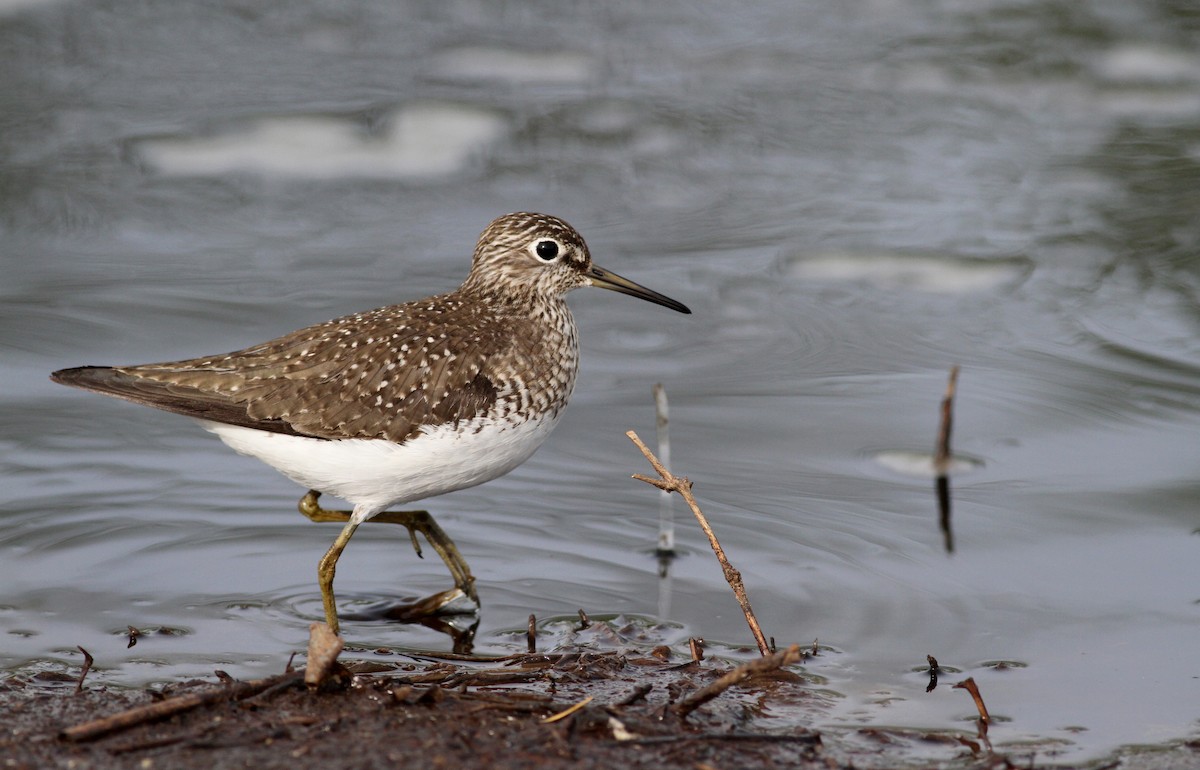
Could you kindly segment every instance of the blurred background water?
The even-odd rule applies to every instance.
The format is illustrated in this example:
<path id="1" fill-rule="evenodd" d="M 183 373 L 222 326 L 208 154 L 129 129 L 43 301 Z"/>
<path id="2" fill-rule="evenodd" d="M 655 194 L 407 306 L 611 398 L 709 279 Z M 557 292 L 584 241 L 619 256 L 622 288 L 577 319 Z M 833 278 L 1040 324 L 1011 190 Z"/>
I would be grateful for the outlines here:
<path id="1" fill-rule="evenodd" d="M 828 699 L 819 727 L 895 726 L 972 731 L 970 698 L 944 686 L 926 695 L 925 655 L 980 683 L 998 748 L 1078 761 L 1123 745 L 1196 737 L 1200 715 L 1200 304 L 1200 11 L 1178 0 L 789 3 L 299 2 L 9 2 L 0 3 L 0 667 L 11 682 L 49 671 L 78 672 L 81 644 L 97 658 L 93 681 L 134 685 L 226 670 L 239 677 L 278 671 L 321 613 L 314 568 L 337 528 L 306 523 L 293 508 L 303 490 L 176 417 L 52 386 L 48 371 L 68 365 L 141 362 L 228 351 L 336 315 L 452 289 L 464 275 L 477 233 L 496 215 L 519 208 L 560 214 L 585 234 L 597 262 L 691 305 L 691 318 L 598 291 L 573 295 L 585 356 L 572 408 L 543 450 L 509 477 L 428 503 L 473 566 L 484 602 L 477 650 L 507 652 L 530 611 L 545 619 L 585 610 L 644 618 L 668 644 L 697 634 L 717 646 L 750 643 L 743 620 L 697 528 L 678 511 L 679 558 L 661 581 L 654 560 L 658 493 L 627 476 L 649 470 L 623 432 L 654 436 L 652 383 L 664 382 L 671 400 L 673 454 L 744 578 L 762 624 L 780 643 L 818 639 L 829 648 L 807 665 Z M 401 532 L 363 528 L 338 567 L 344 608 L 445 588 L 441 564 L 414 559 Z M 956 552 L 942 549 L 931 482 L 920 461 L 932 448 L 939 402 L 950 365 L 961 364 L 954 448 L 968 461 L 952 479 Z M 351 620 L 344 633 L 359 645 L 446 649 L 448 640 L 424 628 Z M 127 651 L 127 625 L 152 632 Z"/>

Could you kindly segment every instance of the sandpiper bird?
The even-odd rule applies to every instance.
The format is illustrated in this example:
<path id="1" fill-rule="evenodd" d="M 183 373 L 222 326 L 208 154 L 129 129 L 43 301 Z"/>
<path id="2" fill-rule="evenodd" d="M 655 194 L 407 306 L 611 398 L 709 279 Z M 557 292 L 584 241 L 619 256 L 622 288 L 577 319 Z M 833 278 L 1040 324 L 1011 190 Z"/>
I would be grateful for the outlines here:
<path id="1" fill-rule="evenodd" d="M 585 241 L 568 223 L 550 215 L 521 212 L 498 217 L 480 235 L 467 279 L 453 292 L 331 320 L 230 354 L 155 364 L 64 369 L 51 374 L 54 381 L 192 417 L 238 452 L 259 458 L 308 489 L 299 510 L 314 521 L 345 521 L 345 526 L 319 563 L 318 574 L 327 624 L 337 633 L 339 626 L 332 584 L 338 558 L 358 526 L 369 519 L 406 525 L 419 555 L 416 532 L 420 531 L 445 561 L 454 579 L 457 592 L 479 605 L 472 574 L 454 545 L 425 511 L 386 511 L 392 506 L 472 486 L 505 474 L 524 462 L 548 436 L 566 405 L 575 383 L 579 353 L 576 326 L 563 295 L 588 285 L 628 294 L 689 314 L 684 305 L 593 264 Z M 325 510 L 317 502 L 322 491 L 353 503 L 352 511 Z"/>

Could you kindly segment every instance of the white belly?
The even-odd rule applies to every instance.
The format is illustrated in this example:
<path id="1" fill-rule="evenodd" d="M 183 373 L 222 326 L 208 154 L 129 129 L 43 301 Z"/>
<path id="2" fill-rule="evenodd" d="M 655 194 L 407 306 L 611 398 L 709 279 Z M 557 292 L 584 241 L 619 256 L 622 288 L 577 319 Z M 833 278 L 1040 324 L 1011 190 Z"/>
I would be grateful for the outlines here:
<path id="1" fill-rule="evenodd" d="M 508 473 L 530 457 L 552 430 L 559 416 L 553 415 L 517 423 L 478 419 L 454 429 L 440 426 L 423 428 L 423 433 L 400 445 L 377 439 L 327 440 L 274 433 L 209 421 L 200 423 L 237 452 L 258 458 L 301 485 L 351 502 L 364 519 L 395 505 L 476 485 Z"/>

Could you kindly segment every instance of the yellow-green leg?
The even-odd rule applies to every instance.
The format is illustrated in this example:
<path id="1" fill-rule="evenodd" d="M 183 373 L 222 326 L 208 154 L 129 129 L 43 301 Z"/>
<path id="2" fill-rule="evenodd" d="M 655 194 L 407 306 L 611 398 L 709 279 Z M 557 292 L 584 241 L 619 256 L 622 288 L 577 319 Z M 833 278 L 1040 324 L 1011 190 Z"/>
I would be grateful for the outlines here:
<path id="1" fill-rule="evenodd" d="M 319 562 L 318 569 L 318 577 L 326 620 L 334 634 L 340 634 L 339 624 L 333 590 L 333 582 L 337 562 L 344 548 L 357 528 L 359 523 L 349 520 L 333 543 Z"/>
<path id="2" fill-rule="evenodd" d="M 456 546 L 426 510 L 383 512 L 367 520 L 398 524 L 407 527 L 412 544 L 418 556 L 424 558 L 416 535 L 419 531 L 444 561 L 451 574 L 457 589 L 478 606 L 479 601 L 475 586 L 475 579 Z M 351 511 L 323 509 L 318 502 L 320 492 L 311 489 L 299 502 L 299 511 L 313 522 L 347 522 L 344 527 L 319 563 L 318 576 L 327 623 L 336 634 L 339 630 L 339 626 L 333 590 L 333 581 L 338 559 L 358 526 Z M 427 605 L 433 610 L 445 605 L 452 597 L 440 594 L 421 604 Z"/>

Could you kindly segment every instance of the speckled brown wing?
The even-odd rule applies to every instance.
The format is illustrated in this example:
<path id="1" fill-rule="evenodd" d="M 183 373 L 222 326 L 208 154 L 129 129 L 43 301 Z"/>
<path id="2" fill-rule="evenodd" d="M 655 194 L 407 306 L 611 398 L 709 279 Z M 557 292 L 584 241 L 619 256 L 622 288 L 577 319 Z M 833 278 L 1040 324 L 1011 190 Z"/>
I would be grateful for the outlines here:
<path id="1" fill-rule="evenodd" d="M 503 385 L 489 368 L 490 359 L 503 351 L 503 339 L 512 343 L 511 324 L 491 314 L 484 323 L 478 308 L 454 298 L 442 297 L 417 303 L 387 307 L 306 328 L 263 344 L 221 356 L 127 367 L 86 367 L 54 373 L 57 381 L 189 416 L 275 432 L 331 439 L 368 438 L 404 442 L 424 425 L 459 422 L 491 410 Z"/>
<path id="2" fill-rule="evenodd" d="M 99 366 L 84 366 L 54 371 L 50 378 L 58 383 L 111 396 L 195 418 L 255 428 L 261 430 L 292 435 L 304 435 L 282 420 L 254 420 L 248 416 L 245 405 L 235 402 L 220 394 L 203 392 L 191 387 L 179 386 L 170 383 L 146 379 L 111 367 Z"/>

